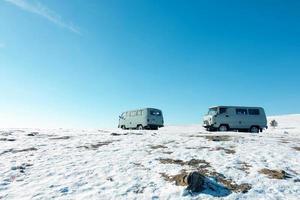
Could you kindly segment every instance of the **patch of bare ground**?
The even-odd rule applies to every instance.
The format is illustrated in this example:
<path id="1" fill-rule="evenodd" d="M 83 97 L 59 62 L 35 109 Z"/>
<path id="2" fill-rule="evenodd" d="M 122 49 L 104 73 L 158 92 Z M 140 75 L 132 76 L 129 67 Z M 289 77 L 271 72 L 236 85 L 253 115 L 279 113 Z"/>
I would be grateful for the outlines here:
<path id="1" fill-rule="evenodd" d="M 28 133 L 27 136 L 35 136 L 39 134 L 39 132 L 30 132 L 32 133 Z"/>
<path id="2" fill-rule="evenodd" d="M 170 154 L 174 153 L 170 151 L 164 151 L 160 153 L 171 155 Z"/>
<path id="3" fill-rule="evenodd" d="M 34 147 L 30 147 L 32 148 L 18 149 L 9 149 L 2 152 L 0 154 L 1 155 L 8 153 L 15 153 L 24 152 L 31 151 L 35 151 L 38 149 Z"/>
<path id="4" fill-rule="evenodd" d="M 291 147 L 294 149 L 298 151 L 300 151 L 300 147 Z"/>
<path id="5" fill-rule="evenodd" d="M 11 131 L 0 131 L 0 134 L 4 136 L 8 136 L 13 135 L 11 134 L 15 132 Z"/>
<path id="6" fill-rule="evenodd" d="M 204 136 L 206 140 L 207 139 L 208 140 L 217 142 L 222 141 L 231 141 L 232 140 L 232 136 L 226 135 L 222 135 L 220 136 Z"/>
<path id="7" fill-rule="evenodd" d="M 189 166 L 189 171 L 194 171 L 198 172 L 204 176 L 206 177 L 210 177 L 214 179 L 219 183 L 220 183 L 225 187 L 231 191 L 236 192 L 246 193 L 247 192 L 252 188 L 252 185 L 247 183 L 239 184 L 238 184 L 231 179 L 226 178 L 223 174 L 217 172 L 211 167 L 210 163 L 204 160 L 192 159 L 188 161 L 170 159 L 168 158 L 164 159 L 160 158 L 161 159 L 157 159 L 163 164 L 177 164 L 183 166 Z M 183 181 L 185 177 L 188 173 L 186 169 L 182 169 L 179 174 L 172 176 L 165 173 L 160 173 L 163 178 L 167 181 L 170 182 L 175 182 L 176 186 L 177 185 L 185 186 L 187 184 L 183 182 Z"/>
<path id="8" fill-rule="evenodd" d="M 48 138 L 51 140 L 66 140 L 72 138 L 69 136 L 62 136 L 60 137 L 56 137 Z"/>
<path id="9" fill-rule="evenodd" d="M 291 175 L 286 172 L 283 170 L 273 170 L 265 168 L 264 168 L 260 170 L 259 169 L 259 173 L 266 175 L 268 178 L 273 179 L 286 179 L 291 178 Z"/>
<path id="10" fill-rule="evenodd" d="M 89 150 L 97 150 L 99 147 L 108 145 L 114 142 L 121 141 L 119 140 L 110 140 L 108 141 L 100 142 L 93 144 L 89 144 L 76 147 L 79 148 L 83 148 Z"/>
<path id="11" fill-rule="evenodd" d="M 209 147 L 204 146 L 200 146 L 198 147 L 187 147 L 184 149 L 200 149 L 198 150 L 203 149 L 209 149 Z"/>
<path id="12" fill-rule="evenodd" d="M 16 141 L 16 139 L 12 138 L 0 138 L 0 141 Z"/>
<path id="13" fill-rule="evenodd" d="M 249 171 L 252 166 L 252 165 L 249 164 L 245 162 L 241 162 L 239 167 L 236 169 L 238 169 L 245 172 L 247 174 L 249 174 Z"/>
<path id="14" fill-rule="evenodd" d="M 291 143 L 290 142 L 290 141 L 283 139 L 278 142 L 285 144 Z"/>
<path id="15" fill-rule="evenodd" d="M 169 182 L 175 182 L 175 185 L 180 186 L 186 186 L 189 184 L 185 181 L 187 176 L 188 176 L 188 172 L 187 172 L 184 170 L 183 169 L 180 173 L 173 176 L 169 175 L 165 173 L 160 173 L 160 174 L 164 179 L 165 180 Z"/>
<path id="16" fill-rule="evenodd" d="M 210 165 L 207 161 L 203 160 L 196 159 L 192 159 L 188 161 L 185 161 L 177 159 L 163 158 L 159 158 L 160 163 L 165 164 L 175 164 L 183 166 L 186 165 L 191 167 L 198 168 L 196 167 L 205 168 L 210 167 Z"/>
<path id="17" fill-rule="evenodd" d="M 210 150 L 211 151 L 218 151 L 222 150 L 227 154 L 235 154 L 236 152 L 236 151 L 232 149 L 228 149 L 223 147 L 217 147 Z"/>
<path id="18" fill-rule="evenodd" d="M 150 145 L 150 148 L 153 149 L 165 149 L 169 147 L 162 145 L 161 145 Z"/>
<path id="19" fill-rule="evenodd" d="M 114 133 L 112 133 L 109 135 L 116 136 L 128 135 L 128 133 L 122 133 L 124 134 L 116 133 L 112 132 Z"/>

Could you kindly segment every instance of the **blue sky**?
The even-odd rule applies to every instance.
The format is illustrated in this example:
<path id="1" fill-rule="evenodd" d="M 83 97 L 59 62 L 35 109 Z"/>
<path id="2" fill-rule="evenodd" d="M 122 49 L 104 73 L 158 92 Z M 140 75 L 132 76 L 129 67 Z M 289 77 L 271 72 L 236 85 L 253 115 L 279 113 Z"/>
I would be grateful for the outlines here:
<path id="1" fill-rule="evenodd" d="M 279 1 L 275 0 L 245 1 L 233 1 L 135 0 L 88 0 L 0 0 L 0 127 L 65 127 L 86 128 L 117 127 L 118 115 L 125 110 L 143 107 L 154 107 L 163 109 L 166 124 L 188 124 L 201 123 L 201 118 L 210 105 L 237 105 L 264 106 L 268 115 L 275 115 L 293 113 L 300 113 L 300 66 L 300 2 L 295 0 Z"/>

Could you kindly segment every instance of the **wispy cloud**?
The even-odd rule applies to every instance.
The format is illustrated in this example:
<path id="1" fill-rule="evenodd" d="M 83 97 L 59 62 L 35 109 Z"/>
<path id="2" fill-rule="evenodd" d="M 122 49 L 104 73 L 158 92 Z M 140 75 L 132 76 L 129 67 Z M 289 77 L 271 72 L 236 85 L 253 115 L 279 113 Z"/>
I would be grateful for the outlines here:
<path id="1" fill-rule="evenodd" d="M 74 25 L 70 22 L 68 22 L 68 23 L 63 20 L 60 15 L 51 10 L 39 2 L 37 1 L 34 2 L 26 0 L 5 0 L 5 1 L 14 5 L 28 12 L 36 14 L 48 20 L 61 27 L 65 28 L 74 33 L 79 34 L 80 34 L 80 32 L 79 28 Z"/>

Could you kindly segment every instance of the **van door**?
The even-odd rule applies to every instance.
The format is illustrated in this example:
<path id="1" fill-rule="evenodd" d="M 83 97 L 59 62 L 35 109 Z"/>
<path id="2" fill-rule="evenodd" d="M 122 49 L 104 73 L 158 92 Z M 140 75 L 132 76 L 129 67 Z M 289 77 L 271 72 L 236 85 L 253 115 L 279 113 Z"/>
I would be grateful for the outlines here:
<path id="1" fill-rule="evenodd" d="M 240 129 L 244 129 L 249 128 L 248 125 L 247 120 L 248 122 L 248 110 L 245 108 L 237 108 L 235 109 L 236 113 L 236 117 L 235 126 L 234 128 Z"/>

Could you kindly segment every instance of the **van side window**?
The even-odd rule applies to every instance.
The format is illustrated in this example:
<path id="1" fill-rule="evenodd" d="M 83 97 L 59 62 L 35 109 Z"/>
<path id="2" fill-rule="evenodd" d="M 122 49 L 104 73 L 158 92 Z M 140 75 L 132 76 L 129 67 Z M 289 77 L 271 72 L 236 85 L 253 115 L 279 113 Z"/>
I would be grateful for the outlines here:
<path id="1" fill-rule="evenodd" d="M 247 115 L 247 109 L 236 109 L 236 114 L 239 115 Z"/>
<path id="2" fill-rule="evenodd" d="M 142 114 L 142 110 L 138 110 L 137 112 L 138 113 L 136 114 L 141 116 Z"/>
<path id="3" fill-rule="evenodd" d="M 130 116 L 136 116 L 136 111 L 132 111 L 130 114 Z"/>
<path id="4" fill-rule="evenodd" d="M 250 115 L 260 115 L 259 109 L 248 109 L 249 116 Z"/>
<path id="5" fill-rule="evenodd" d="M 219 108 L 219 114 L 222 114 L 227 112 L 227 108 Z"/>

